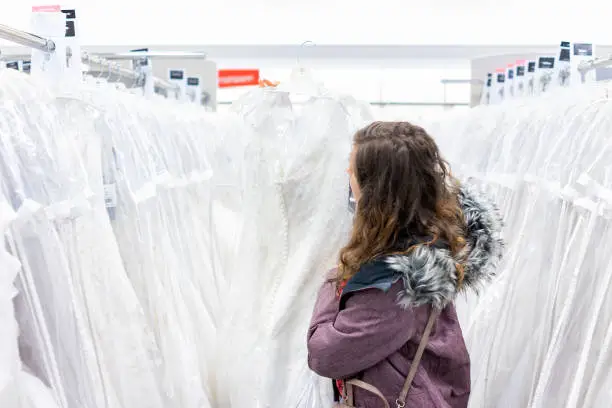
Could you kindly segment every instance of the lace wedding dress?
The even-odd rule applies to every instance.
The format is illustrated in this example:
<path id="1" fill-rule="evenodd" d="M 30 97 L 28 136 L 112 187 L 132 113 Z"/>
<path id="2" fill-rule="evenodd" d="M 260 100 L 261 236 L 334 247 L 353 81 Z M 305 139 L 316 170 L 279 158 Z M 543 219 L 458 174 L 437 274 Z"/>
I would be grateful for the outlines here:
<path id="1" fill-rule="evenodd" d="M 148 101 L 133 95 L 93 91 L 85 98 L 104 112 L 104 122 L 101 127 L 105 156 L 104 183 L 116 190 L 116 198 L 109 205 L 110 217 L 125 269 L 142 305 L 160 350 L 161 377 L 160 388 L 166 397 L 163 408 L 204 408 L 210 406 L 209 364 L 215 339 L 215 323 L 219 295 L 212 272 L 210 252 L 209 223 L 210 168 L 206 160 L 205 141 L 215 135 L 206 134 L 202 122 L 183 115 L 174 115 L 162 101 Z"/>
<path id="2" fill-rule="evenodd" d="M 0 82 L 10 91 L 0 109 L 0 153 L 2 157 L 1 175 L 5 193 L 18 214 L 11 228 L 11 249 L 24 267 L 16 304 L 21 334 L 21 353 L 26 365 L 53 390 L 55 398 L 62 408 L 164 407 L 158 385 L 154 355 L 156 348 L 147 328 L 141 307 L 125 274 L 103 203 L 100 139 L 94 128 L 96 113 L 84 104 L 58 100 L 42 91 L 43 87 L 24 75 L 7 74 Z"/>
<path id="3" fill-rule="evenodd" d="M 225 307 L 228 317 L 220 333 L 218 370 L 222 372 L 218 394 L 220 407 L 328 407 L 332 405 L 331 382 L 318 377 L 308 369 L 305 338 L 316 292 L 326 272 L 335 266 L 338 249 L 347 238 L 351 220 L 348 204 L 348 179 L 346 173 L 353 134 L 365 119 L 351 116 L 352 105 L 330 97 L 311 98 L 297 105 L 293 103 L 289 93 L 272 90 L 256 90 L 237 101 L 234 108 L 254 131 L 245 156 L 245 172 L 247 179 L 244 190 L 243 223 L 237 253 L 238 261 L 231 274 L 229 295 Z"/>

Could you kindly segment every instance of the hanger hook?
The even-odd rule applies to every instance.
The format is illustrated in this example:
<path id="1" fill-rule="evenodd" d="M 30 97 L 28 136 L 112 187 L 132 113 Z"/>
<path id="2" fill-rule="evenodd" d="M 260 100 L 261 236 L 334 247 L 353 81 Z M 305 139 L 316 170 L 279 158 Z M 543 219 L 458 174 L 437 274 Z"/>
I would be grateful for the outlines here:
<path id="1" fill-rule="evenodd" d="M 313 41 L 307 40 L 308 41 L 304 41 L 300 46 L 300 49 L 297 56 L 297 65 L 301 67 L 301 56 L 304 48 L 308 47 L 309 46 L 316 46 L 316 45 Z"/>
<path id="2" fill-rule="evenodd" d="M 104 67 L 100 62 L 100 60 L 96 57 L 92 55 L 86 54 L 86 58 L 87 62 L 86 63 L 90 65 L 90 70 L 94 70 L 95 69 L 97 73 L 96 75 L 90 75 L 97 80 L 101 79 L 103 74 L 104 74 Z"/>

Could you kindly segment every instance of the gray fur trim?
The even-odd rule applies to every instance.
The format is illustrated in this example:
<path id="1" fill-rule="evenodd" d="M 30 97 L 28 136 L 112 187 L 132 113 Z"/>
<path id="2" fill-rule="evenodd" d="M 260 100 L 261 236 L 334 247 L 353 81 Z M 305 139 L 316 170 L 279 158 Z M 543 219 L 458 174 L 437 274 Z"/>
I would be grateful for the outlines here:
<path id="1" fill-rule="evenodd" d="M 491 280 L 495 275 L 503 255 L 505 245 L 501 235 L 503 223 L 497 207 L 485 194 L 481 193 L 470 187 L 464 186 L 459 195 L 460 202 L 466 221 L 469 253 L 467 257 L 464 284 L 478 291 L 479 286 Z"/>
<path id="2" fill-rule="evenodd" d="M 398 296 L 398 303 L 405 308 L 431 304 L 437 308 L 441 309 L 454 300 L 458 292 L 456 267 L 457 261 L 448 250 L 425 246 L 421 246 L 408 255 L 389 256 L 385 261 L 391 269 L 402 274 L 404 289 Z M 464 185 L 460 191 L 459 200 L 466 219 L 467 231 L 467 242 L 465 262 L 465 274 L 463 287 L 477 290 L 494 277 L 503 254 L 504 243 L 500 235 L 502 223 L 496 206 L 485 196 Z"/>
<path id="3" fill-rule="evenodd" d="M 398 303 L 405 308 L 421 306 L 427 304 L 432 304 L 436 307 L 441 309 L 455 297 L 457 280 L 455 262 L 449 251 L 442 249 L 437 249 L 427 246 L 419 246 L 410 255 L 390 256 L 386 261 L 390 268 L 401 273 L 404 286 L 404 290 L 398 294 Z"/>

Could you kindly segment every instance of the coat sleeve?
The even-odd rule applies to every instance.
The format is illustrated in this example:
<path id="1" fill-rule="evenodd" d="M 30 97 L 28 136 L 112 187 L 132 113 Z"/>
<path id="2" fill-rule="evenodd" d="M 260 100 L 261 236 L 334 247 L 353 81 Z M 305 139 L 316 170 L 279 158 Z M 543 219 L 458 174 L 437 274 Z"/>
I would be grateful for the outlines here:
<path id="1" fill-rule="evenodd" d="M 347 379 L 377 364 L 398 350 L 415 335 L 414 312 L 399 307 L 395 301 L 394 290 L 387 292 L 377 289 L 368 289 L 354 293 L 347 301 L 344 309 L 340 311 L 333 284 L 327 282 L 320 290 L 307 338 L 309 368 L 321 376 L 336 379 Z"/>

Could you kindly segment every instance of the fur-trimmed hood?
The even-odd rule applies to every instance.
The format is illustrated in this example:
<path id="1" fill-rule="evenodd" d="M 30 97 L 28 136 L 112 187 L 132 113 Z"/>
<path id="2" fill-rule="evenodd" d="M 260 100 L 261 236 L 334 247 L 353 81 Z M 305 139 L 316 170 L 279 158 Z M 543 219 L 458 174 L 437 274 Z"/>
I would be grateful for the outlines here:
<path id="1" fill-rule="evenodd" d="M 400 293 L 398 301 L 404 307 L 418 306 L 431 303 L 438 308 L 444 307 L 456 297 L 458 290 L 456 261 L 448 249 L 424 245 L 407 255 L 387 257 L 384 261 L 392 270 L 400 273 L 404 284 L 404 290 Z M 460 204 L 466 220 L 467 230 L 467 256 L 464 265 L 464 276 L 463 287 L 477 290 L 494 276 L 503 254 L 504 243 L 500 236 L 502 221 L 494 204 L 489 201 L 487 197 L 464 186 L 459 193 Z"/>
<path id="2" fill-rule="evenodd" d="M 431 304 L 441 309 L 454 300 L 459 290 L 457 282 L 457 262 L 446 245 L 435 244 L 431 245 L 420 245 L 409 254 L 384 257 L 363 266 L 357 274 L 350 279 L 342 295 L 368 288 L 376 288 L 386 291 L 396 282 L 401 279 L 405 289 L 399 293 L 398 303 L 406 308 Z M 467 230 L 464 268 L 463 289 L 471 288 L 477 291 L 495 275 L 503 253 L 504 243 L 500 235 L 502 223 L 495 205 L 485 196 L 466 186 L 462 186 L 459 196 L 460 204 L 466 220 Z"/>

